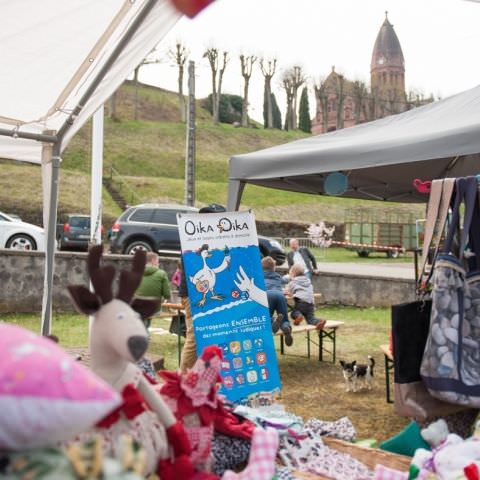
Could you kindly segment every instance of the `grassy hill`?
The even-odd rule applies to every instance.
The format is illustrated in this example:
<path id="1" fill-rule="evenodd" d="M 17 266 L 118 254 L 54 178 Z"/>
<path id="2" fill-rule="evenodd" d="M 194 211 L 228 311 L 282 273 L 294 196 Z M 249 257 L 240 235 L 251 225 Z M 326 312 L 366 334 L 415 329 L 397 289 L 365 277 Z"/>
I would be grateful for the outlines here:
<path id="1" fill-rule="evenodd" d="M 120 174 L 123 180 L 135 193 L 135 201 L 183 202 L 184 193 L 185 125 L 180 122 L 176 93 L 143 84 L 136 90 L 134 85 L 128 82 L 117 93 L 116 121 L 107 118 L 105 122 L 104 176 L 109 177 L 111 166 Z M 197 104 L 197 199 L 199 204 L 212 202 L 225 203 L 227 194 L 228 160 L 232 154 L 246 153 L 308 136 L 301 132 L 288 132 L 258 128 L 235 128 L 229 124 L 213 125 L 209 114 L 203 107 L 200 99 Z M 420 216 L 424 208 L 416 206 L 352 200 L 285 192 L 247 185 L 241 206 L 253 208 L 258 219 L 315 222 L 321 220 L 341 222 L 345 211 L 357 206 L 370 206 L 376 208 L 413 211 Z M 61 173 L 59 209 L 60 213 L 89 211 L 91 125 L 87 124 L 72 140 L 64 154 Z M 0 210 L 19 214 L 26 220 L 41 223 L 41 183 L 39 167 L 12 162 L 2 162 L 0 172 Z M 108 225 L 121 211 L 104 189 L 104 223 Z M 138 120 L 133 120 L 135 95 L 138 99 Z"/>

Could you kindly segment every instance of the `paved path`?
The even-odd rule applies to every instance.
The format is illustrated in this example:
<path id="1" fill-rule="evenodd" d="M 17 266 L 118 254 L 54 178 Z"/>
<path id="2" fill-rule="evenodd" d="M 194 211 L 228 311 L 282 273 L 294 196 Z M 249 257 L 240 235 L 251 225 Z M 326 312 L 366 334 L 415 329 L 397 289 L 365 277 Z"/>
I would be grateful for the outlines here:
<path id="1" fill-rule="evenodd" d="M 372 276 L 376 276 L 396 278 L 407 279 L 414 279 L 414 265 L 412 260 L 412 263 L 375 263 L 369 264 L 365 262 L 359 263 L 339 263 L 317 262 L 319 271 L 322 272 L 363 275 Z"/>

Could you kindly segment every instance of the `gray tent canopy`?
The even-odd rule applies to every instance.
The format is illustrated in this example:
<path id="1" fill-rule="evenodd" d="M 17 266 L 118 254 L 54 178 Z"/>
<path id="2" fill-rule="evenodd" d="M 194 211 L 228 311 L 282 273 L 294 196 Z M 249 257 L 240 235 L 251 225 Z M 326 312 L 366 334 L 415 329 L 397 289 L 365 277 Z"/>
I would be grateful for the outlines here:
<path id="1" fill-rule="evenodd" d="M 234 156 L 230 159 L 228 205 L 229 210 L 238 209 L 243 189 L 247 183 L 279 189 L 320 195 L 325 194 L 324 182 L 329 173 L 341 172 L 348 176 L 348 188 L 343 197 L 404 202 L 426 202 L 427 196 L 417 192 L 413 185 L 413 180 L 419 178 L 423 180 L 456 176 L 475 175 L 480 172 L 480 85 L 467 91 L 407 112 L 350 128 L 304 139 L 247 154 Z"/>

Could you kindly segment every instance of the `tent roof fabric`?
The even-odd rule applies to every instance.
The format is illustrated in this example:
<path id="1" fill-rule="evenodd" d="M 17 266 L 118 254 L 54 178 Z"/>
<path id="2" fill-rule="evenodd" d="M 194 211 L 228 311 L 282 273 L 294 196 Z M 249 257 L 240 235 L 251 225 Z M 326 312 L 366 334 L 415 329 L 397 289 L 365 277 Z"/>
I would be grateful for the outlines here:
<path id="1" fill-rule="evenodd" d="M 2 30 L 0 34 L 0 60 L 4 74 L 0 79 L 0 129 L 37 135 L 45 131 L 57 132 L 62 128 L 86 91 L 90 88 L 98 73 L 104 66 L 125 32 L 146 5 L 147 0 L 63 0 L 20 0 L 13 2 L 9 0 L 0 0 L 0 10 L 2 14 Z M 62 140 L 62 149 L 88 119 L 109 97 L 181 16 L 167 0 L 157 0 L 138 31 L 134 35 L 81 110 Z M 40 163 L 42 143 L 19 138 L 15 136 L 0 136 L 0 157 Z"/>
<path id="2" fill-rule="evenodd" d="M 304 139 L 247 154 L 234 156 L 230 160 L 230 180 L 232 192 L 239 190 L 233 187 L 233 182 L 250 183 L 280 189 L 317 194 L 325 194 L 323 183 L 328 173 L 339 171 L 347 174 L 349 187 L 344 197 L 410 202 L 424 202 L 428 199 L 414 189 L 412 183 L 415 178 L 428 179 L 476 174 L 480 172 L 480 165 L 477 155 L 480 151 L 480 85 L 470 90 L 407 112 L 350 128 Z M 238 204 L 238 199 L 231 198 L 233 193 L 229 197 L 228 206 Z"/>

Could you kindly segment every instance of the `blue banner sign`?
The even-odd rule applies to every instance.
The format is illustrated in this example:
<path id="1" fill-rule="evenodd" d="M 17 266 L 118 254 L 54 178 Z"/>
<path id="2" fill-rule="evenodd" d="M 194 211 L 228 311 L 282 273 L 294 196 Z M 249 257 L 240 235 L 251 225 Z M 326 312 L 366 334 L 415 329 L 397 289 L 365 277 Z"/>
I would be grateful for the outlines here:
<path id="1" fill-rule="evenodd" d="M 208 346 L 217 344 L 223 351 L 222 379 L 223 383 L 221 391 L 232 402 L 241 402 L 267 392 L 272 393 L 279 391 L 281 386 L 262 269 L 254 216 L 252 212 L 226 212 L 203 214 L 178 214 L 178 221 L 184 267 L 187 283 L 198 355 Z"/>

